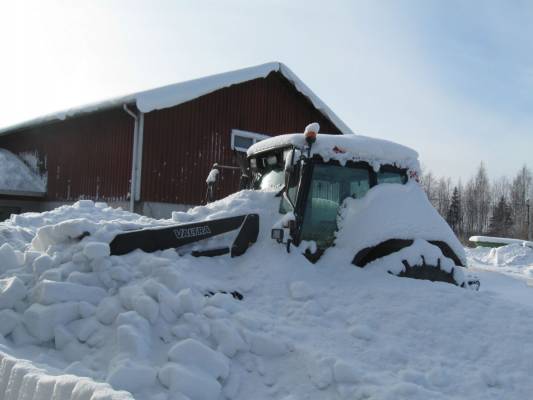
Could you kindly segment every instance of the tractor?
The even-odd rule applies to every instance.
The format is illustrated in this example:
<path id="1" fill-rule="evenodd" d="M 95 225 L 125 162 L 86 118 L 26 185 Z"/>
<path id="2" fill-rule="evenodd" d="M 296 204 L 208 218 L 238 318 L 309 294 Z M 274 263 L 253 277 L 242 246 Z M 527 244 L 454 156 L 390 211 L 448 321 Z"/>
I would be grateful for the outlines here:
<path id="1" fill-rule="evenodd" d="M 256 143 L 248 149 L 246 157 L 240 164 L 242 190 L 266 191 L 279 205 L 279 220 L 260 222 L 272 226 L 271 237 L 287 251 L 297 249 L 312 263 L 318 262 L 330 248 L 342 245 L 354 252 L 350 261 L 354 266 L 362 268 L 382 260 L 391 260 L 402 265 L 388 271 L 393 274 L 404 277 L 451 283 L 462 287 L 479 288 L 479 281 L 467 273 L 464 249 L 448 225 L 432 206 L 418 182 L 420 171 L 417 153 L 412 149 L 389 141 L 357 135 L 337 135 L 319 134 L 319 124 L 313 123 L 306 127 L 303 133 L 280 135 Z M 138 248 L 149 252 L 182 246 L 212 238 L 217 235 L 239 229 L 234 242 L 226 247 L 195 250 L 194 256 L 214 256 L 230 253 L 232 257 L 241 256 L 258 238 L 260 217 L 256 214 L 246 214 L 191 223 L 132 231 L 118 234 L 111 244 L 111 254 L 123 254 Z M 221 170 L 237 168 L 215 164 L 207 179 L 207 202 L 214 201 L 215 186 Z"/>

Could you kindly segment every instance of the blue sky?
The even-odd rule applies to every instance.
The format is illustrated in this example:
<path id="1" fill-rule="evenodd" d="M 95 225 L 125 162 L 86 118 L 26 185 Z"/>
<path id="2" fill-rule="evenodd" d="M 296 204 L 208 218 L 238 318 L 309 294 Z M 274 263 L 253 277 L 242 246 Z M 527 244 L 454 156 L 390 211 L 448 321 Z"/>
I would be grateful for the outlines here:
<path id="1" fill-rule="evenodd" d="M 524 162 L 533 167 L 533 22 L 533 2 L 529 1 L 305 1 L 264 0 L 196 1 L 46 1 L 0 3 L 0 47 L 3 61 L 0 65 L 0 127 L 47 113 L 140 90 L 270 61 L 283 61 L 357 133 L 389 139 L 408 145 L 419 151 L 424 167 L 439 175 L 467 179 L 483 159 L 491 176 L 512 175 Z"/>

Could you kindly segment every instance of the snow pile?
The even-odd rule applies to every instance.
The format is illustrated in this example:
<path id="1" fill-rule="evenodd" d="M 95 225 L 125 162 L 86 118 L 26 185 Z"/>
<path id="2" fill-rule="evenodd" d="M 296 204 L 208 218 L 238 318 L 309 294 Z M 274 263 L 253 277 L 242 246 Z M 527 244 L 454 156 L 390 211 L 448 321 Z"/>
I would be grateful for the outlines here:
<path id="1" fill-rule="evenodd" d="M 355 253 L 367 247 L 374 246 L 389 239 L 421 239 L 425 241 L 444 241 L 451 247 L 466 266 L 466 257 L 462 246 L 451 229 L 429 202 L 425 194 L 416 182 L 411 181 L 403 185 L 397 184 L 380 184 L 370 189 L 365 196 L 359 199 L 347 198 L 341 207 L 338 224 L 339 230 L 335 243 L 335 253 L 340 252 L 346 253 L 346 261 L 351 261 Z"/>
<path id="2" fill-rule="evenodd" d="M 517 276 L 529 281 L 533 278 L 533 248 L 516 243 L 496 248 L 479 247 L 472 249 L 467 249 L 468 255 L 477 269 L 502 272 L 509 275 Z"/>
<path id="3" fill-rule="evenodd" d="M 42 192 L 46 191 L 44 179 L 31 170 L 19 157 L 5 149 L 0 149 L 0 190 L 9 191 Z"/>
<path id="4" fill-rule="evenodd" d="M 327 250 L 320 262 L 311 265 L 294 246 L 290 254 L 285 251 L 285 246 L 270 239 L 271 222 L 279 218 L 276 193 L 243 191 L 220 201 L 182 213 L 174 213 L 173 220 L 156 222 L 161 225 L 256 212 L 260 215 L 259 241 L 240 257 L 196 258 L 169 250 L 148 254 L 138 251 L 122 256 L 109 256 L 109 240 L 117 231 L 148 225 L 149 219 L 87 201 L 41 214 L 26 214 L 10 220 L 5 227 L 23 229 L 33 235 L 22 247 L 13 248 L 9 243 L 0 248 L 0 342 L 3 360 L 0 369 L 0 399 L 126 399 L 126 393 L 111 393 L 109 388 L 128 391 L 138 400 L 285 399 L 417 399 L 486 398 L 525 399 L 533 389 L 530 376 L 533 345 L 529 339 L 533 326 L 533 310 L 484 293 L 465 290 L 452 285 L 394 277 L 377 268 L 359 269 L 350 264 L 346 242 Z M 243 295 L 241 302 L 230 294 L 236 291 Z"/>

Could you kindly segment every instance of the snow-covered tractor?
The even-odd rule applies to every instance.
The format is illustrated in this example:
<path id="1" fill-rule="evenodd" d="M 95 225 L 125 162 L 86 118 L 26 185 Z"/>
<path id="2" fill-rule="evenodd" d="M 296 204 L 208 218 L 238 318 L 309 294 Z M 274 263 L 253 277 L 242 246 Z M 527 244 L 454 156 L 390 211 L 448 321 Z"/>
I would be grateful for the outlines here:
<path id="1" fill-rule="evenodd" d="M 461 286 L 479 287 L 479 282 L 467 273 L 464 249 L 449 226 L 431 205 L 418 182 L 420 170 L 417 153 L 411 149 L 393 142 L 356 135 L 318 135 L 319 126 L 314 122 L 306 128 L 304 134 L 281 135 L 258 142 L 248 149 L 246 161 L 242 163 L 241 186 L 245 189 L 264 192 L 269 201 L 278 203 L 279 216 L 270 221 L 261 219 L 258 214 L 250 214 L 197 222 L 162 229 L 128 232 L 117 236 L 111 246 L 113 254 L 122 254 L 134 248 L 150 251 L 189 244 L 232 230 L 240 229 L 235 241 L 227 247 L 195 251 L 195 255 L 208 256 L 230 253 L 233 257 L 243 254 L 250 245 L 256 242 L 259 231 L 259 223 L 271 226 L 271 238 L 284 246 L 286 251 L 299 250 L 312 262 L 316 262 L 333 250 L 349 257 L 346 261 L 360 267 L 376 264 L 395 275 L 426 280 L 447 282 Z M 214 201 L 212 197 L 221 166 L 215 165 L 207 180 L 209 201 Z"/>

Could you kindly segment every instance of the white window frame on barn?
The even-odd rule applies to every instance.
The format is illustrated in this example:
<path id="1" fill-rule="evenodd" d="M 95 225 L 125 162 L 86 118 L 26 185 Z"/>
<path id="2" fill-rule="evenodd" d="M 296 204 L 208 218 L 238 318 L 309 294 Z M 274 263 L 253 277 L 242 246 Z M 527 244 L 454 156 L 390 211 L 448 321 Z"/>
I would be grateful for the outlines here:
<path id="1" fill-rule="evenodd" d="M 231 134 L 231 149 L 242 152 L 246 152 L 249 147 L 254 144 L 262 140 L 269 138 L 270 136 L 253 132 L 246 131 L 234 129 L 232 129 Z M 248 147 L 243 147 L 241 143 L 235 144 L 235 137 L 247 139 L 251 139 L 250 143 L 249 143 Z"/>

